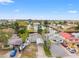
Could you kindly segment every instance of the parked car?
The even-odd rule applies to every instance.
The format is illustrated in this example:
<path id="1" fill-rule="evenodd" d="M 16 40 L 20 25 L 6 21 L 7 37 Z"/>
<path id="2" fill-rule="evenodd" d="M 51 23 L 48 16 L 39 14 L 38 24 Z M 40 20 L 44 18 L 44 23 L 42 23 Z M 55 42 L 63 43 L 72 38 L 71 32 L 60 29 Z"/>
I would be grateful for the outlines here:
<path id="1" fill-rule="evenodd" d="M 63 40 L 61 39 L 58 40 L 54 39 L 53 41 L 57 42 L 58 43 L 63 43 Z"/>
<path id="2" fill-rule="evenodd" d="M 59 40 L 59 43 L 63 43 L 63 40 Z"/>
<path id="3" fill-rule="evenodd" d="M 17 50 L 15 49 L 13 50 L 11 50 L 10 55 L 10 57 L 12 57 L 16 56 Z"/>
<path id="4" fill-rule="evenodd" d="M 76 53 L 76 50 L 73 48 L 69 48 L 68 50 L 72 53 Z"/>
<path id="5" fill-rule="evenodd" d="M 62 43 L 61 42 L 62 46 L 67 47 L 68 47 L 67 43 Z"/>
<path id="6" fill-rule="evenodd" d="M 19 47 L 19 51 L 21 51 L 28 45 L 25 43 Z"/>

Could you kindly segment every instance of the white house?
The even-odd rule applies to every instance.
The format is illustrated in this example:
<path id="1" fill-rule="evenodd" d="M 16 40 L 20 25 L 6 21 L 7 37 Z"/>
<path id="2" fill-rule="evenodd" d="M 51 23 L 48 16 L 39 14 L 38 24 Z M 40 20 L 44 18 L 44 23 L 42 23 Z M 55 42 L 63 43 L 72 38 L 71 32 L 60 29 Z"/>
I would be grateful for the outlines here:
<path id="1" fill-rule="evenodd" d="M 27 42 L 36 42 L 36 44 L 43 44 L 44 43 L 42 37 L 37 33 L 32 33 L 34 34 L 30 34 L 28 38 L 29 41 Z"/>

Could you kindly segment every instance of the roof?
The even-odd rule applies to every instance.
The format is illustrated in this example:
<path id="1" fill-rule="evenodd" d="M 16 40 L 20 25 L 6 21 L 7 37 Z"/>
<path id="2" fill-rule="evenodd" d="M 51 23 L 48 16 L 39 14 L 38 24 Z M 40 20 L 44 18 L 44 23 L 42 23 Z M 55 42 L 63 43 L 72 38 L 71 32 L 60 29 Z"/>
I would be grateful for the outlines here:
<path id="1" fill-rule="evenodd" d="M 65 39 L 69 39 L 73 36 L 71 34 L 63 32 L 61 32 L 60 35 L 64 37 Z"/>
<path id="2" fill-rule="evenodd" d="M 36 41 L 37 44 L 44 43 L 43 40 L 44 39 L 38 38 Z"/>
<path id="3" fill-rule="evenodd" d="M 22 44 L 22 40 L 20 39 L 11 39 L 13 40 L 9 40 L 8 44 L 13 45 L 21 45 Z"/>
<path id="4" fill-rule="evenodd" d="M 66 39 L 67 39 L 72 42 L 79 42 L 79 39 L 74 37 L 74 36 L 68 33 L 62 32 L 59 34 Z"/>
<path id="5" fill-rule="evenodd" d="M 22 44 L 22 40 L 23 39 L 19 38 L 15 33 L 10 39 L 8 42 L 8 44 L 13 45 L 21 45 Z"/>

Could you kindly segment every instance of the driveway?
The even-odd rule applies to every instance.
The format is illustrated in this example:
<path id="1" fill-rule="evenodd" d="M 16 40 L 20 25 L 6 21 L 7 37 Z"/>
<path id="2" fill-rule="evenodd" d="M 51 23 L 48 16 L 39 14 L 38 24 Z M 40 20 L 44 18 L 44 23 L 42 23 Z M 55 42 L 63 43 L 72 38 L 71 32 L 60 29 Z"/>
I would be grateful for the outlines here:
<path id="1" fill-rule="evenodd" d="M 36 54 L 37 54 L 37 58 L 46 58 L 47 56 L 45 54 L 43 47 L 43 45 L 38 45 L 37 48 L 38 50 Z"/>
<path id="2" fill-rule="evenodd" d="M 2 57 L 7 58 L 11 58 L 13 57 L 10 57 L 10 52 L 7 53 Z M 17 52 L 16 56 L 14 57 L 13 58 L 19 58 L 21 55 L 21 53 Z"/>

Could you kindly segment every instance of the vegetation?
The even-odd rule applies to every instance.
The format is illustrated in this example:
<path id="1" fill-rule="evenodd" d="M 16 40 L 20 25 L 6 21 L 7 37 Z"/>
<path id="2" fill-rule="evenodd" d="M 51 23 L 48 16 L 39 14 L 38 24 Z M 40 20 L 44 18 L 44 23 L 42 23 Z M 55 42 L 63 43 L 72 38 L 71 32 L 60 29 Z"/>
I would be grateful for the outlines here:
<path id="1" fill-rule="evenodd" d="M 48 47 L 49 46 L 51 45 L 51 41 L 49 39 L 47 42 Z"/>
<path id="2" fill-rule="evenodd" d="M 41 25 L 39 25 L 38 28 L 38 33 L 41 34 L 42 34 L 42 30 L 43 32 Z"/>
<path id="3" fill-rule="evenodd" d="M 2 45 L 5 45 L 3 46 L 7 45 L 9 38 L 13 35 L 9 32 L 10 33 L 2 32 L 1 30 L 0 35 L 0 43 L 2 43 Z"/>
<path id="4" fill-rule="evenodd" d="M 59 24 L 61 24 L 62 25 L 66 23 L 63 21 L 59 21 L 58 25 Z"/>
<path id="5" fill-rule="evenodd" d="M 14 25 L 16 26 L 14 27 L 17 33 L 18 33 L 18 32 L 21 28 L 25 29 L 24 28 L 26 29 L 27 25 L 27 22 L 25 21 L 16 21 Z"/>
<path id="6" fill-rule="evenodd" d="M 25 27 L 29 24 L 25 21 L 19 21 L 17 22 L 19 27 Z"/>
<path id="7" fill-rule="evenodd" d="M 42 34 L 42 29 L 38 29 L 38 33 L 41 34 Z"/>
<path id="8" fill-rule="evenodd" d="M 24 43 L 26 39 L 29 35 L 29 32 L 25 29 L 20 29 L 22 30 L 19 30 L 18 34 L 22 39 L 22 40 Z"/>
<path id="9" fill-rule="evenodd" d="M 48 29 L 44 29 L 44 33 L 48 33 Z"/>
<path id="10" fill-rule="evenodd" d="M 22 34 L 26 32 L 26 29 L 24 28 L 22 28 L 18 30 L 19 31 L 17 32 Z"/>
<path id="11" fill-rule="evenodd" d="M 51 57 L 52 57 L 51 53 L 48 46 L 46 41 L 44 41 L 44 47 L 43 45 L 46 56 Z"/>
<path id="12" fill-rule="evenodd" d="M 77 30 L 79 30 L 79 23 L 76 28 L 75 26 L 76 31 Z"/>
<path id="13" fill-rule="evenodd" d="M 27 29 L 27 24 L 29 24 L 25 21 L 16 21 L 15 24 L 16 28 L 15 26 L 16 33 L 20 36 L 18 37 L 21 37 L 23 42 L 25 42 L 26 38 L 29 36 L 29 31 Z"/>
<path id="14" fill-rule="evenodd" d="M 48 25 L 48 21 L 46 19 L 44 22 L 44 26 L 47 27 Z"/>

